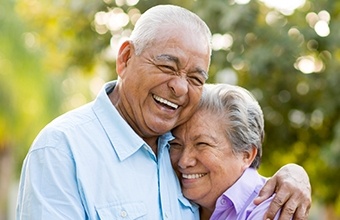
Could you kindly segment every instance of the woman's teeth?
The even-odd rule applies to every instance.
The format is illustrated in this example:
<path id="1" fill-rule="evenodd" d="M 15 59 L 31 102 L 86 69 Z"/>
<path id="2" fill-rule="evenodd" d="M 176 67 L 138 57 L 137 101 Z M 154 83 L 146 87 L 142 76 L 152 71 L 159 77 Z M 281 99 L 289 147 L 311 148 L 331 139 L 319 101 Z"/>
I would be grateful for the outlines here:
<path id="1" fill-rule="evenodd" d="M 182 174 L 182 177 L 186 179 L 197 179 L 202 177 L 206 175 L 207 174 Z"/>

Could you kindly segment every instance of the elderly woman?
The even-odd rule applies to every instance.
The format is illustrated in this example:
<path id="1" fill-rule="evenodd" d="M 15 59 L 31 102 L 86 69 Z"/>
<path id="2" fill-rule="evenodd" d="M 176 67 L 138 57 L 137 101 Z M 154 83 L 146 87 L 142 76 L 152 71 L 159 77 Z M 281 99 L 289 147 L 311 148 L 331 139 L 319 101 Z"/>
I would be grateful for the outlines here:
<path id="1" fill-rule="evenodd" d="M 184 196 L 201 206 L 201 219 L 221 220 L 230 219 L 252 219 L 257 220 L 262 219 L 270 204 L 273 196 L 257 206 L 252 202 L 258 195 L 266 180 L 256 170 L 259 166 L 262 153 L 262 144 L 264 136 L 264 121 L 262 111 L 258 103 L 249 92 L 241 87 L 220 84 L 206 86 L 199 109 L 189 121 L 173 130 L 174 139 L 171 143 L 170 153 L 173 167 L 180 179 Z"/>

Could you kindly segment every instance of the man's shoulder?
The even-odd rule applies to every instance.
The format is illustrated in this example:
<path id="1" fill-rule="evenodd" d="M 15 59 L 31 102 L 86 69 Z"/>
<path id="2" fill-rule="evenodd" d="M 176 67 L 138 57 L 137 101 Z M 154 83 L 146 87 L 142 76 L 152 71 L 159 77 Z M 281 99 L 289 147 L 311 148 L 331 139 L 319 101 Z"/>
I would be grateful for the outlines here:
<path id="1" fill-rule="evenodd" d="M 55 146 L 62 145 L 62 142 L 67 142 L 68 136 L 71 137 L 75 133 L 79 132 L 79 128 L 85 129 L 86 126 L 91 127 L 90 123 L 94 123 L 95 119 L 95 115 L 91 108 L 91 103 L 89 103 L 70 111 L 63 114 L 59 116 L 46 125 L 39 133 L 34 141 L 32 146 L 35 146 L 35 148 L 50 146 Z"/>
<path id="2" fill-rule="evenodd" d="M 57 117 L 48 124 L 45 128 L 49 128 L 53 130 L 61 130 L 65 131 L 89 122 L 95 119 L 95 115 L 92 109 L 92 102 L 91 102 L 77 108 L 69 111 Z"/>

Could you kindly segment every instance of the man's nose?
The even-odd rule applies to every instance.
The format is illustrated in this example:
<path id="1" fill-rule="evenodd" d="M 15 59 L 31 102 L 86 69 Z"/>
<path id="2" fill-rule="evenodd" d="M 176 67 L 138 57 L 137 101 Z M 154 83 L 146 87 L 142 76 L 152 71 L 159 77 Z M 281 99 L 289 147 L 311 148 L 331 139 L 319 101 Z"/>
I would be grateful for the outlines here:
<path id="1" fill-rule="evenodd" d="M 186 77 L 182 75 L 175 75 L 177 76 L 173 76 L 171 80 L 168 82 L 168 86 L 174 95 L 178 97 L 182 96 L 188 93 L 188 82 Z"/>

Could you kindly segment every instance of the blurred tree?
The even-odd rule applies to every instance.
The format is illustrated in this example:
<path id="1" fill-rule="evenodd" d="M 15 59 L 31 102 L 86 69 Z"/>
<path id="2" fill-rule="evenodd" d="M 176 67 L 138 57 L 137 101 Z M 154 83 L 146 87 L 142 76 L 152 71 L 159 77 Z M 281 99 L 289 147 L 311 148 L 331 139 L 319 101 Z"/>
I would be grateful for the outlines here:
<path id="1" fill-rule="evenodd" d="M 266 139 L 261 173 L 271 175 L 283 164 L 294 162 L 302 165 L 310 175 L 315 199 L 327 205 L 330 217 L 324 219 L 335 219 L 340 217 L 340 200 L 338 183 L 340 179 L 340 117 L 339 113 L 340 98 L 339 76 L 340 54 L 340 2 L 333 0 L 304 0 L 284 2 L 285 8 L 269 4 L 279 3 L 284 1 L 236 0 L 193 1 L 173 0 L 164 1 L 132 0 L 106 0 L 102 1 L 74 0 L 53 1 L 49 0 L 25 0 L 9 1 L 1 0 L 0 13 L 0 161 L 13 161 L 13 168 L 9 169 L 1 164 L 0 173 L 0 186 L 6 186 L 4 179 L 11 169 L 15 169 L 18 175 L 23 159 L 33 139 L 42 127 L 56 116 L 91 100 L 105 81 L 116 78 L 115 67 L 115 56 L 121 40 L 129 36 L 131 29 L 141 13 L 157 4 L 177 4 L 194 11 L 207 22 L 213 34 L 213 52 L 209 82 L 223 82 L 239 84 L 252 91 L 259 101 L 264 111 L 266 122 Z M 6 192 L 6 187 L 0 187 L 0 218 L 5 209 L 5 200 L 2 192 Z"/>
<path id="2" fill-rule="evenodd" d="M 50 85 L 47 78 L 42 71 L 39 59 L 40 54 L 31 47 L 33 43 L 31 34 L 25 32 L 25 25 L 15 16 L 14 9 L 14 2 L 10 1 L 5 1 L 0 4 L 0 98 L 0 202 L 0 219 L 6 219 L 7 199 L 10 180 L 14 178 L 13 174 L 19 174 L 19 170 L 22 159 L 27 152 L 28 143 L 32 141 L 34 137 L 44 124 L 46 124 L 51 117 L 56 115 L 54 110 L 60 104 L 55 97 L 56 93 Z M 53 98 L 54 102 L 49 102 L 49 98 Z"/>

